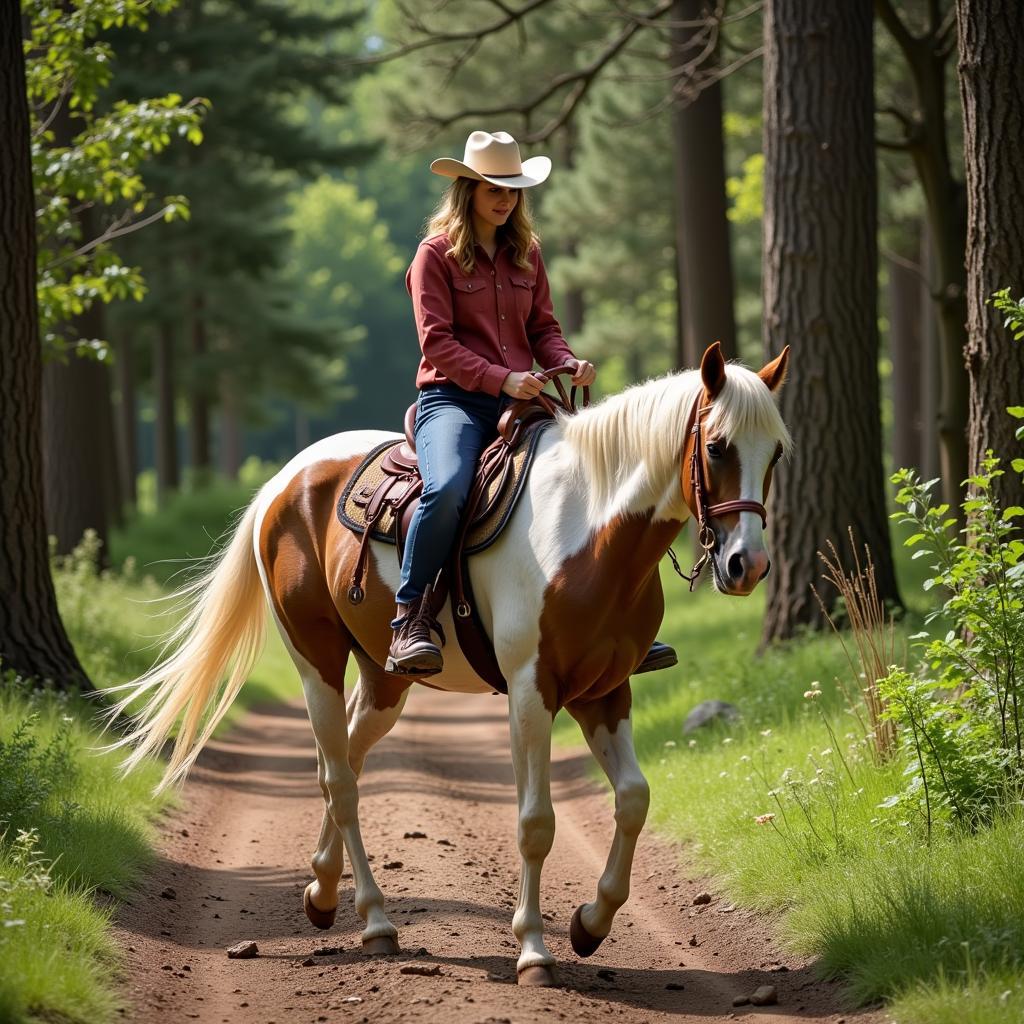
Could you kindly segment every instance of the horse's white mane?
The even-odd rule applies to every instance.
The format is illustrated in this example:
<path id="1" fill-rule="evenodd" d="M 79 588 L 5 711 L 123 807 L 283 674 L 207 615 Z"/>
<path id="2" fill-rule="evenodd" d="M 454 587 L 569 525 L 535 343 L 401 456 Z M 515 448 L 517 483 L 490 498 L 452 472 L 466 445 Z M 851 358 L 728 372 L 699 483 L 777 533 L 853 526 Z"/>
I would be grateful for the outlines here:
<path id="1" fill-rule="evenodd" d="M 591 522 L 623 511 L 624 498 L 635 508 L 658 506 L 666 485 L 677 477 L 692 403 L 702 385 L 699 371 L 694 370 L 669 375 L 635 385 L 571 417 L 560 418 L 562 436 L 571 446 L 588 481 Z M 781 443 L 788 454 L 793 443 L 770 391 L 756 373 L 738 364 L 726 364 L 726 381 L 705 419 L 706 436 L 728 439 L 755 433 Z"/>

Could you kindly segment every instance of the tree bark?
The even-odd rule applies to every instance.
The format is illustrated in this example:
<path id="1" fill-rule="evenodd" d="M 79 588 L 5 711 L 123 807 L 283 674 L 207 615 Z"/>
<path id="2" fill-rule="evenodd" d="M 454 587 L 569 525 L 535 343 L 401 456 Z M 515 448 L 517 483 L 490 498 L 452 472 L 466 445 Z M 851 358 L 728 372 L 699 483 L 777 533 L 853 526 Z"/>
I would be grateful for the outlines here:
<path id="1" fill-rule="evenodd" d="M 103 410 L 109 399 L 109 386 L 105 367 L 92 359 L 71 354 L 62 362 L 51 361 L 44 366 L 43 387 L 43 444 L 44 490 L 48 532 L 57 539 L 57 553 L 68 554 L 78 545 L 87 529 L 95 530 L 101 544 L 100 553 L 107 552 L 111 474 L 117 470 L 105 448 Z M 95 300 L 90 308 L 61 327 L 69 341 L 103 339 L 105 323 L 103 303 Z M 67 102 L 62 100 L 51 115 L 55 147 L 63 148 L 70 146 L 77 129 Z M 76 215 L 82 243 L 100 235 L 95 208 L 86 206 Z"/>
<path id="2" fill-rule="evenodd" d="M 902 111 L 907 120 L 905 146 L 913 161 L 925 195 L 929 232 L 934 248 L 934 266 L 936 274 L 932 287 L 940 345 L 939 359 L 939 397 L 937 420 L 943 500 L 959 516 L 968 464 L 967 428 L 968 412 L 968 380 L 965 366 L 966 326 L 966 276 L 964 257 L 966 238 L 966 200 L 964 184 L 954 176 L 949 152 L 946 103 L 946 73 L 947 51 L 938 40 L 940 7 L 935 6 L 929 31 L 917 37 L 905 27 L 891 0 L 875 0 L 876 8 L 904 55 L 914 88 L 913 111 Z"/>
<path id="3" fill-rule="evenodd" d="M 106 476 L 117 469 L 104 450 L 103 405 L 109 398 L 106 366 L 91 359 L 71 355 L 66 362 L 51 360 L 44 367 L 43 390 L 43 445 L 44 487 L 47 530 L 56 540 L 58 554 L 67 554 L 78 545 L 87 529 L 95 530 L 101 542 L 101 552 L 106 550 L 108 541 L 108 490 Z M 85 329 L 96 313 L 103 313 L 94 307 L 77 320 L 76 327 Z"/>
<path id="4" fill-rule="evenodd" d="M 155 455 L 157 478 L 157 493 L 158 503 L 163 504 L 172 493 L 178 490 L 180 484 L 175 407 L 175 332 L 172 324 L 164 320 L 160 325 L 154 351 L 154 384 L 156 403 Z"/>
<path id="5" fill-rule="evenodd" d="M 205 359 L 207 352 L 206 324 L 204 317 L 204 296 L 197 292 L 192 299 L 192 324 L 191 351 L 192 361 L 189 400 L 190 412 L 189 425 L 190 461 L 194 486 L 202 486 L 209 476 L 211 464 L 210 396 L 205 377 Z"/>
<path id="6" fill-rule="evenodd" d="M 3 667 L 29 677 L 53 680 L 58 686 L 92 688 L 61 623 L 49 568 L 42 475 L 41 428 L 42 367 L 36 292 L 36 225 L 29 141 L 29 123 L 19 4 L 13 0 L 0 0 L 0 195 L 0 305 L 0 481 L 0 626 L 0 657 Z"/>
<path id="7" fill-rule="evenodd" d="M 671 113 L 674 174 L 676 251 L 679 286 L 682 347 L 681 367 L 697 367 L 705 347 L 719 339 L 727 359 L 737 355 L 733 277 L 726 191 L 721 86 L 719 82 L 688 90 L 684 87 Z M 698 59 L 707 38 L 707 30 L 684 27 L 681 23 L 692 23 L 712 16 L 707 0 L 676 0 L 669 14 L 673 24 L 670 30 L 670 64 L 674 70 Z M 700 64 L 698 75 L 713 71 L 717 62 L 713 54 Z"/>
<path id="8" fill-rule="evenodd" d="M 929 229 L 926 222 L 922 227 L 920 245 L 920 264 L 922 268 L 923 280 L 919 288 L 919 301 L 922 341 L 922 377 L 921 390 L 922 422 L 920 460 L 921 473 L 924 480 L 931 480 L 941 476 L 940 450 L 938 429 L 940 382 L 940 365 L 941 341 L 938 327 L 937 308 L 928 284 L 935 279 L 935 257 Z"/>
<path id="9" fill-rule="evenodd" d="M 571 341 L 583 329 L 585 313 L 585 302 L 583 288 L 577 285 L 570 285 L 565 292 L 560 318 L 564 335 Z M 576 126 L 571 122 L 564 127 L 559 136 L 560 148 L 560 164 L 568 172 L 576 167 Z M 571 260 L 578 255 L 578 238 L 571 236 L 561 239 L 562 252 Z"/>
<path id="10" fill-rule="evenodd" d="M 1024 65 L 1024 8 L 1015 0 L 957 0 L 959 31 L 959 78 L 963 112 L 968 211 L 967 249 L 968 309 L 968 365 L 970 381 L 969 464 L 971 475 L 978 473 L 988 448 L 1006 461 L 1020 455 L 1021 444 L 1014 437 L 1019 422 L 1006 414 L 1007 406 L 1024 404 L 1024 344 L 1014 341 L 1002 324 L 1002 316 L 986 303 L 994 291 L 1009 286 L 1017 299 L 1024 288 L 1024 171 L 1019 144 L 1024 135 L 1024 91 L 1021 86 L 1021 69 Z M 1007 472 L 994 483 L 994 495 L 1001 506 L 1024 506 L 1024 487 L 1020 475 L 1006 466 Z"/>
<path id="11" fill-rule="evenodd" d="M 922 326 L 920 318 L 921 277 L 911 268 L 895 260 L 888 260 L 888 296 L 889 350 L 892 366 L 891 386 L 893 415 L 892 452 L 892 469 L 909 466 L 921 472 L 922 402 L 923 375 L 922 360 Z"/>
<path id="12" fill-rule="evenodd" d="M 780 396 L 780 409 L 796 440 L 794 458 L 779 469 L 769 508 L 774 569 L 768 580 L 768 607 L 763 630 L 763 643 L 792 637 L 800 626 L 822 627 L 824 619 L 810 588 L 820 577 L 819 551 L 831 540 L 847 562 L 847 530 L 852 527 L 855 544 L 870 546 L 881 600 L 899 603 L 888 532 L 882 464 L 878 372 L 877 275 L 872 26 L 871 0 L 769 0 L 765 7 L 764 108 L 764 333 L 767 352 L 774 357 L 788 342 L 794 346 L 790 377 Z M 835 595 L 820 587 L 824 601 L 834 604 Z"/>
<path id="13" fill-rule="evenodd" d="M 220 443 L 221 471 L 229 479 L 237 479 L 242 461 L 242 432 L 238 408 L 238 402 L 231 384 L 222 377 L 221 384 L 221 422 Z"/>
<path id="14" fill-rule="evenodd" d="M 119 456 L 118 462 L 121 475 L 121 491 L 124 502 L 133 509 L 137 503 L 138 445 L 136 432 L 137 402 L 133 341 L 129 334 L 125 333 L 120 339 L 116 347 L 116 360 L 115 364 L 118 398 L 116 409 L 116 433 Z"/>

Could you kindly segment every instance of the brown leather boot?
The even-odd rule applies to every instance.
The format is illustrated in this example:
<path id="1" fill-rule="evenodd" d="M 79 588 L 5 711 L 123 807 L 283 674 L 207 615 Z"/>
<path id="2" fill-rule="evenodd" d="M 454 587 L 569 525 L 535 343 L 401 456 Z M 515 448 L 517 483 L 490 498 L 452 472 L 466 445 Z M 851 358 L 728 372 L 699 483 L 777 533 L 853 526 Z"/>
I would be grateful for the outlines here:
<path id="1" fill-rule="evenodd" d="M 433 642 L 431 632 L 436 632 L 442 645 L 446 642 L 443 629 L 433 616 L 431 606 L 432 590 L 430 586 L 417 604 L 410 606 L 398 605 L 397 623 L 385 668 L 387 672 L 398 674 L 431 675 L 443 670 L 443 659 L 440 647 Z"/>

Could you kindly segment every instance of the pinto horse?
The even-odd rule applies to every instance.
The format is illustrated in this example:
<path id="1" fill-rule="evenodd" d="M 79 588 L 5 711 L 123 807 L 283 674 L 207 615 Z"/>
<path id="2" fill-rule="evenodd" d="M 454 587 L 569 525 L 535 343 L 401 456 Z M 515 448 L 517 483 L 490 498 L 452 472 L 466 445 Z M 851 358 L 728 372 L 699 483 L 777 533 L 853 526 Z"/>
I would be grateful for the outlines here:
<path id="1" fill-rule="evenodd" d="M 594 900 L 577 908 L 569 934 L 576 954 L 589 956 L 610 932 L 614 915 L 627 899 L 634 849 L 648 810 L 649 790 L 633 751 L 629 676 L 650 648 L 665 610 L 658 564 L 691 514 L 700 524 L 716 587 L 722 594 L 748 595 L 770 569 L 763 538 L 764 508 L 774 465 L 791 443 L 773 397 L 784 380 L 789 349 L 758 372 L 724 362 L 717 342 L 704 353 L 701 368 L 640 384 L 572 416 L 561 416 L 542 436 L 524 494 L 500 538 L 468 563 L 473 593 L 508 687 L 511 745 L 518 796 L 518 842 L 522 860 L 520 892 L 511 927 L 521 949 L 517 965 L 520 985 L 553 985 L 554 959 L 545 945 L 540 899 L 541 871 L 556 829 L 549 782 L 552 720 L 563 706 L 576 720 L 614 790 L 616 831 Z M 396 953 L 398 938 L 364 850 L 357 811 L 357 784 L 367 753 L 399 719 L 412 678 L 384 672 L 399 571 L 393 547 L 373 542 L 364 602 L 351 605 L 346 596 L 360 540 L 339 523 L 335 509 L 346 484 L 365 455 L 390 434 L 354 430 L 323 439 L 299 454 L 260 490 L 212 567 L 186 588 L 192 607 L 168 642 L 169 655 L 131 684 L 113 714 L 144 698 L 130 732 L 115 745 L 133 744 L 126 768 L 158 750 L 177 724 L 177 733 L 162 786 L 183 778 L 244 682 L 261 646 L 267 606 L 298 671 L 317 745 L 318 775 L 326 806 L 303 907 L 312 925 L 328 929 L 334 922 L 345 849 L 350 857 L 365 952 Z M 444 669 L 426 684 L 447 691 L 490 693 L 457 646 L 449 604 L 440 615 L 448 637 Z M 358 662 L 359 680 L 346 701 L 344 683 L 349 654 Z"/>

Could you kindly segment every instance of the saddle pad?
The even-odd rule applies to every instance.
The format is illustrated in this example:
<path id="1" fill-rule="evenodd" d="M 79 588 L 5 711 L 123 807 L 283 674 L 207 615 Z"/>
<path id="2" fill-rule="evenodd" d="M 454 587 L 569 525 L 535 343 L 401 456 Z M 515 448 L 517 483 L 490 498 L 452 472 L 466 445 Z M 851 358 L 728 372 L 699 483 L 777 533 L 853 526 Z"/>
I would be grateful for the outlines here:
<path id="1" fill-rule="evenodd" d="M 509 520 L 521 495 L 539 440 L 551 421 L 546 421 L 529 430 L 514 452 L 510 461 L 511 469 L 508 474 L 499 474 L 491 483 L 480 504 L 488 513 L 470 526 L 463 553 L 469 555 L 482 551 L 494 543 Z M 402 443 L 401 438 L 381 444 L 369 453 L 354 473 L 338 503 L 337 514 L 342 524 L 360 536 L 364 533 L 367 525 L 365 496 L 372 492 L 386 477 L 381 463 L 389 450 Z M 394 519 L 388 507 L 380 516 L 371 535 L 372 539 L 395 544 Z M 419 503 L 416 498 L 411 508 Z"/>

